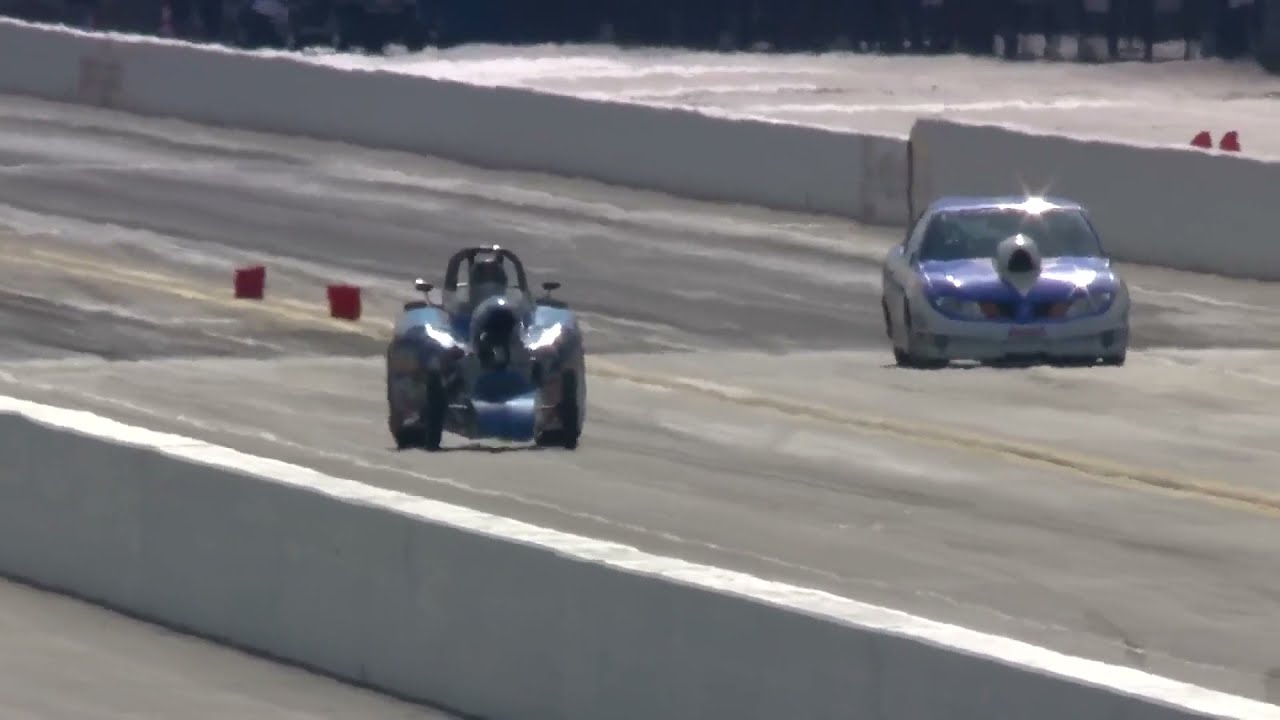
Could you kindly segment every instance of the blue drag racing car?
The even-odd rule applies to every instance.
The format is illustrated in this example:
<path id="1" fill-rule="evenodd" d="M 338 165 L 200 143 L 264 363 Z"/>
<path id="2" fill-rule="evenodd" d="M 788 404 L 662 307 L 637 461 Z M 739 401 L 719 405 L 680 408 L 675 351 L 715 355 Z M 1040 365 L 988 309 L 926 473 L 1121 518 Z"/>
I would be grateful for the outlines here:
<path id="1" fill-rule="evenodd" d="M 943 198 L 930 205 L 918 219 L 903 243 L 891 249 L 883 265 L 882 303 L 885 326 L 898 365 L 912 367 L 941 367 L 953 360 L 1123 364 L 1129 340 L 1129 294 L 1124 280 L 1118 276 L 1085 209 L 1071 201 L 1030 197 L 993 197 L 989 198 Z"/>
<path id="2" fill-rule="evenodd" d="M 386 355 L 386 384 L 389 428 L 398 448 L 417 447 L 439 450 L 444 430 L 469 439 L 494 439 L 576 449 L 585 419 L 586 383 L 583 339 L 573 311 L 551 295 L 560 283 L 543 282 L 544 296 L 533 298 L 522 262 L 512 251 L 496 246 L 460 249 L 448 262 L 438 306 L 428 298 L 435 285 L 419 278 L 414 285 L 427 299 L 407 302 L 397 322 Z M 515 277 L 514 287 L 508 282 L 508 265 Z M 465 262 L 467 282 L 458 281 Z"/>

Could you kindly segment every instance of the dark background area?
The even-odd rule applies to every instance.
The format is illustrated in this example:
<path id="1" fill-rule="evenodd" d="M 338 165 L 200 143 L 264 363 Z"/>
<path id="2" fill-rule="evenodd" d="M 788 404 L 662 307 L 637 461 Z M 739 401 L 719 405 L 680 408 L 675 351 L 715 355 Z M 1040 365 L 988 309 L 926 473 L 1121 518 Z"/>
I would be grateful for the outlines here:
<path id="1" fill-rule="evenodd" d="M 392 43 L 415 49 L 480 42 L 515 44 L 603 42 L 625 46 L 789 52 L 841 49 L 875 53 L 962 53 L 1020 59 L 1045 55 L 1076 61 L 1174 60 L 1201 57 L 1254 60 L 1280 73 L 1280 0 L 0 0 L 0 14 L 36 21 L 62 23 L 80 27 L 163 35 L 242 46 L 295 48 L 323 46 L 379 52 Z M 1173 53 L 1156 50 L 1164 43 L 1173 43 Z M 1092 44 L 1073 42 L 1082 36 L 1096 39 Z M 1033 36 L 1043 36 L 1045 43 L 1026 43 Z"/>

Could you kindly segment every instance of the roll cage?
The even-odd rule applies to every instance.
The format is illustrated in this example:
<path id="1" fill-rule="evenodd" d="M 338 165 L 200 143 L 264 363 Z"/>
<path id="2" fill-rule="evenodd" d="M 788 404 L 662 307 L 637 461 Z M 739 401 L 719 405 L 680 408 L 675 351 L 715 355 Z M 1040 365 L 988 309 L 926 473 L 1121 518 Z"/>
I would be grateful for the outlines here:
<path id="1" fill-rule="evenodd" d="M 519 290 L 523 306 L 530 307 L 535 303 L 528 285 L 527 276 L 522 261 L 515 253 L 499 245 L 470 247 L 457 251 L 450 259 L 446 267 L 444 282 L 441 288 L 441 306 L 452 314 L 456 314 L 459 309 L 456 295 L 459 288 L 470 284 L 460 282 L 460 271 L 465 262 L 467 277 L 470 278 L 477 260 L 486 255 L 484 259 L 495 258 L 504 266 L 509 265 L 515 272 L 515 287 Z M 430 285 L 419 281 L 418 289 L 425 292 L 429 290 Z"/>
<path id="2" fill-rule="evenodd" d="M 469 277 L 478 256 L 487 255 L 497 259 L 504 264 L 509 262 L 515 270 L 516 278 L 516 286 L 524 296 L 531 296 L 523 263 L 515 253 L 497 245 L 486 247 L 478 247 L 465 248 L 457 252 L 452 256 L 447 265 L 442 293 L 450 295 L 456 292 L 459 285 L 459 273 L 462 263 L 467 262 L 467 272 Z"/>
<path id="3" fill-rule="evenodd" d="M 456 252 L 447 263 L 441 294 L 440 307 L 460 321 L 469 314 L 469 308 L 459 307 L 457 292 L 459 288 L 470 285 L 460 281 L 460 272 L 465 262 L 467 277 L 471 277 L 475 265 L 480 256 L 488 256 L 484 259 L 497 259 L 501 265 L 509 265 L 515 272 L 515 286 L 521 297 L 521 305 L 526 309 L 531 308 L 539 302 L 556 307 L 564 307 L 560 301 L 552 299 L 550 293 L 560 287 L 560 283 L 553 281 L 543 282 L 542 286 L 548 294 L 536 302 L 529 287 L 523 263 L 515 253 L 498 245 L 465 248 Z M 415 283 L 415 288 L 426 296 L 436 286 L 420 277 Z M 406 303 L 406 310 L 431 304 L 425 300 Z M 512 286 L 508 280 L 508 290 Z"/>

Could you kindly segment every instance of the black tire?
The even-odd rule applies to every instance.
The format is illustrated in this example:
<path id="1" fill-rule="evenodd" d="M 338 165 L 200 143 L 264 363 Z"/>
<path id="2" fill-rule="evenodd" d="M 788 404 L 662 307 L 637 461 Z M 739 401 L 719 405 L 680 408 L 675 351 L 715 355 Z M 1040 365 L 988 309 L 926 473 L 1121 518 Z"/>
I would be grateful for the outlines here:
<path id="1" fill-rule="evenodd" d="M 424 444 L 425 436 L 421 426 L 417 424 L 407 425 L 401 425 L 394 417 L 389 419 L 390 429 L 398 450 L 420 447 Z"/>
<path id="2" fill-rule="evenodd" d="M 388 421 L 389 429 L 399 450 L 421 447 L 433 452 L 439 449 L 442 441 L 444 422 L 447 409 L 447 401 L 439 375 L 432 373 L 426 378 L 426 400 L 416 422 L 406 424 L 394 413 L 389 414 Z"/>
<path id="3" fill-rule="evenodd" d="M 562 433 L 562 446 L 566 449 L 573 450 L 577 448 L 582 430 L 580 400 L 578 391 L 579 387 L 577 373 L 573 371 L 566 371 L 564 378 L 565 388 L 560 409 L 563 428 Z"/>
<path id="4" fill-rule="evenodd" d="M 905 301 L 903 306 L 904 320 L 904 326 L 907 336 L 906 340 L 907 346 L 906 352 L 894 346 L 894 355 L 896 364 L 901 367 L 917 369 L 937 369 L 945 367 L 950 363 L 945 358 L 937 359 L 927 359 L 919 356 L 912 350 L 911 323 L 911 315 L 909 306 Z"/>
<path id="5" fill-rule="evenodd" d="M 1103 357 L 1103 365 L 1110 366 L 1123 366 L 1126 361 L 1126 351 L 1121 351 L 1119 353 Z"/>
<path id="6" fill-rule="evenodd" d="M 397 451 L 420 446 L 422 441 L 420 427 L 416 424 L 405 424 L 401 415 L 397 410 L 397 403 L 393 393 L 392 374 L 388 372 L 386 385 L 388 412 L 387 421 L 388 429 L 396 445 Z"/>
<path id="7" fill-rule="evenodd" d="M 569 450 L 575 450 L 578 446 L 582 429 L 578 379 L 576 371 L 567 369 L 562 375 L 562 394 L 556 409 L 560 422 L 560 428 L 541 432 L 535 440 L 536 444 L 541 447 L 559 446 Z"/>
<path id="8" fill-rule="evenodd" d="M 423 447 L 430 451 L 438 451 L 441 445 L 448 402 L 444 390 L 443 383 L 439 375 L 435 373 L 429 373 L 426 382 L 426 401 L 420 417 L 420 423 L 423 434 Z"/>

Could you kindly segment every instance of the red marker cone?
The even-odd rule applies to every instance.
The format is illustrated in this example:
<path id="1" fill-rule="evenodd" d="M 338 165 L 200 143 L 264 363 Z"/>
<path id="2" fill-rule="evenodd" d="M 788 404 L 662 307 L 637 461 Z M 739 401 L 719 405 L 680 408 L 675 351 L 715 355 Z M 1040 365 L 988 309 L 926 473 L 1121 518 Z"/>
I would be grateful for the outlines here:
<path id="1" fill-rule="evenodd" d="M 234 281 L 234 296 L 238 299 L 252 299 L 259 300 L 263 299 L 265 291 L 265 266 L 252 266 L 235 270 Z"/>
<path id="2" fill-rule="evenodd" d="M 1219 145 L 1220 150 L 1232 152 L 1240 152 L 1241 148 L 1237 131 L 1233 130 L 1225 133 Z"/>
<path id="3" fill-rule="evenodd" d="M 1192 139 L 1191 144 L 1193 146 L 1208 149 L 1212 149 L 1212 141 L 1211 134 L 1206 130 L 1202 130 Z"/>
<path id="4" fill-rule="evenodd" d="M 362 313 L 362 306 L 360 288 L 348 285 L 330 285 L 327 289 L 331 317 L 354 321 L 359 320 Z"/>

